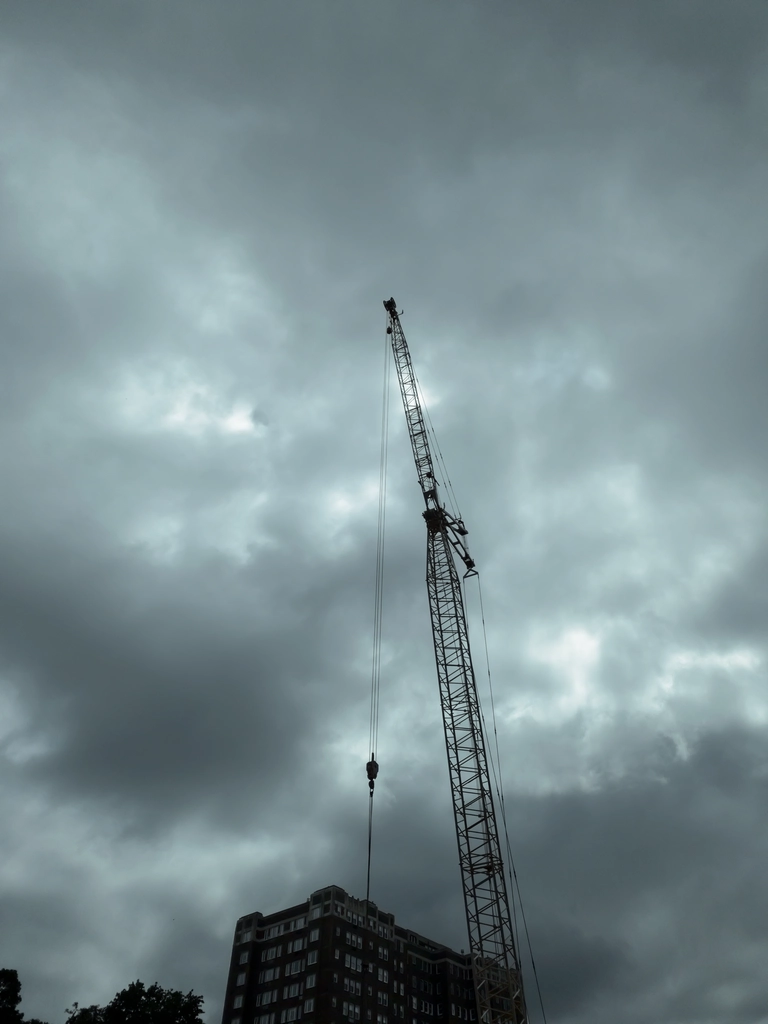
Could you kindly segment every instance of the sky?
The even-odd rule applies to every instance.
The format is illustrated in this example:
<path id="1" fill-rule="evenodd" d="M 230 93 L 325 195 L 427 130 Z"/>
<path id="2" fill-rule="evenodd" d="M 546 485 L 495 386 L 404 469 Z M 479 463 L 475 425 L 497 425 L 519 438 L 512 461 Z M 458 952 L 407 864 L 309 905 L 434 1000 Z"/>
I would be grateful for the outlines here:
<path id="1" fill-rule="evenodd" d="M 394 295 L 481 576 L 509 835 L 548 1021 L 552 1024 L 757 1024 L 768 1021 L 768 874 L 767 499 L 768 9 L 763 0 L 561 0 L 295 3 L 195 0 L 59 3 L 4 0 L 0 44 L 0 565 L 0 965 L 20 971 L 25 1015 L 58 1024 L 71 1004 L 103 1003 L 136 978 L 204 995 L 208 1022 L 220 1021 L 235 919 L 292 905 L 328 883 L 365 895 L 368 733 L 385 316 L 381 300 Z M 402 924 L 461 949 L 467 943 L 425 588 L 422 505 L 397 392 L 391 398 L 379 749 L 371 897 Z M 476 587 L 467 600 L 482 697 L 490 708 Z M 532 1023 L 542 1020 L 528 972 Z"/>

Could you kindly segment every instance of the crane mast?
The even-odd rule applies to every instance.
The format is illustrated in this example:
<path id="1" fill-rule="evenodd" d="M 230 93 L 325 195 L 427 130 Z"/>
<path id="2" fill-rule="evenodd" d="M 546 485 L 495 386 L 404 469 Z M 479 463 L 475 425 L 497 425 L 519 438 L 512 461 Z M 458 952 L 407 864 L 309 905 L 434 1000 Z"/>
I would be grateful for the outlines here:
<path id="1" fill-rule="evenodd" d="M 394 298 L 388 299 L 384 305 L 413 454 L 425 504 L 424 517 L 427 528 L 427 586 L 464 897 L 479 1021 L 483 1024 L 528 1024 L 520 967 L 514 941 L 507 888 L 493 798 L 461 584 L 456 557 L 465 565 L 464 577 L 476 574 L 475 564 L 468 552 L 464 522 L 453 517 L 441 503 L 412 361 Z"/>

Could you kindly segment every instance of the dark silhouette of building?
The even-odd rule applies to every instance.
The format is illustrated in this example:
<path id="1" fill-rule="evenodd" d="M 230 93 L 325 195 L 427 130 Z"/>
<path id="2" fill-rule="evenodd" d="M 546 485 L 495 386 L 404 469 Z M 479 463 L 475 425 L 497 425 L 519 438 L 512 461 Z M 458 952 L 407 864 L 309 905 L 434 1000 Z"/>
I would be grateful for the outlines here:
<path id="1" fill-rule="evenodd" d="M 379 1024 L 434 1024 L 476 1020 L 470 956 L 456 952 L 396 924 L 393 915 L 380 911 L 375 904 L 354 898 L 337 886 L 314 891 L 306 902 L 266 916 L 256 912 L 240 919 L 236 925 L 222 1024 L 284 1024 L 303 1019 L 309 1024 L 339 1024 L 346 1021 Z"/>

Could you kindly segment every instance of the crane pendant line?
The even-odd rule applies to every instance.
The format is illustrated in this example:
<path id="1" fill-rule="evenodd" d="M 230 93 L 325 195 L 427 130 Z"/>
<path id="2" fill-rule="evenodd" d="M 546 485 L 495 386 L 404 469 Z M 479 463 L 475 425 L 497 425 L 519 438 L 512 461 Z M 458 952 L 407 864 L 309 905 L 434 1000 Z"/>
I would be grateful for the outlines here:
<path id="1" fill-rule="evenodd" d="M 440 503 L 426 428 L 408 347 L 394 299 L 383 301 L 389 320 L 388 326 L 415 463 L 426 508 L 423 513 L 427 528 L 427 586 L 456 832 L 479 1021 L 483 1024 L 528 1024 L 520 966 L 514 940 L 507 889 L 468 631 L 456 554 L 465 565 L 465 576 L 476 574 L 475 564 L 468 552 L 464 523 L 452 517 Z"/>

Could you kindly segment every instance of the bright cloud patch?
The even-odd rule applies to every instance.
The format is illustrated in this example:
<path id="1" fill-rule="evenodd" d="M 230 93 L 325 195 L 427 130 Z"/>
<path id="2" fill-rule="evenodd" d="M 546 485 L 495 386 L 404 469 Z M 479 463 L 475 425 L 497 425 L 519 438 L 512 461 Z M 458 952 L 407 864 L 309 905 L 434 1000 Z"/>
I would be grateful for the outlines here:
<path id="1" fill-rule="evenodd" d="M 581 628 L 572 628 L 553 638 L 537 638 L 529 645 L 529 656 L 532 660 L 551 667 L 562 685 L 562 691 L 556 700 L 554 711 L 563 717 L 567 717 L 587 706 L 594 696 L 593 682 L 595 672 L 600 660 L 601 646 L 600 637 Z"/>

